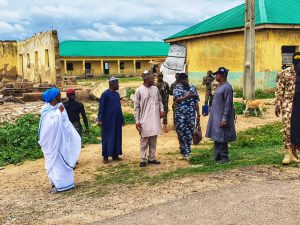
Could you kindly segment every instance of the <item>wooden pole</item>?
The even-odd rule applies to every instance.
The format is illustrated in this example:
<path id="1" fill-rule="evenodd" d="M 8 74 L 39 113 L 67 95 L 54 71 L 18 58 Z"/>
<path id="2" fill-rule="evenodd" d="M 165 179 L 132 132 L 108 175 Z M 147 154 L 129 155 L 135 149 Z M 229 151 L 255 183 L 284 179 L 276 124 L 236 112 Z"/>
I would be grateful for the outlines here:
<path id="1" fill-rule="evenodd" d="M 244 99 L 249 100 L 255 99 L 255 0 L 246 0 L 245 7 L 246 5 L 245 18 L 245 50 L 244 71 L 244 87 L 243 91 Z"/>

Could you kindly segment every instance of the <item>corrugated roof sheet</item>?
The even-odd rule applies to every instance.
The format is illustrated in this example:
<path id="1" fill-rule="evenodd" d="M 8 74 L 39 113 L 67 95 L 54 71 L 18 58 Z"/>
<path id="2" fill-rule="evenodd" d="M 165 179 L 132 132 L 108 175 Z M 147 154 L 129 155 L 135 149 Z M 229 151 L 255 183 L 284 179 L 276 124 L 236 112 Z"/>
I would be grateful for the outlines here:
<path id="1" fill-rule="evenodd" d="M 256 15 L 256 25 L 267 24 L 290 24 L 295 25 L 300 24 L 300 15 L 299 11 L 300 7 L 300 0 L 256 0 L 256 9 L 255 7 Z M 245 3 L 211 18 L 197 24 L 180 32 L 169 37 L 165 40 L 184 37 L 194 35 L 207 33 L 243 27 L 245 23 Z"/>
<path id="2" fill-rule="evenodd" d="M 167 56 L 169 49 L 169 44 L 162 42 L 140 42 L 136 41 L 132 42 L 110 41 L 65 41 L 60 44 L 60 56 L 65 57 L 141 57 Z"/>

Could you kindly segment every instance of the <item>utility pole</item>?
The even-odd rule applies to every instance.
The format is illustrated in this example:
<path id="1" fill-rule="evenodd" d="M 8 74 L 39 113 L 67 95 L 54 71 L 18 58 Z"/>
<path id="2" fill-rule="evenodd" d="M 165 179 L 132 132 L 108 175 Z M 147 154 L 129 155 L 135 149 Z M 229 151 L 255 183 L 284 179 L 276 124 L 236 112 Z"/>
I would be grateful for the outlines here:
<path id="1" fill-rule="evenodd" d="M 246 0 L 245 7 L 246 5 L 245 18 L 245 49 L 244 70 L 244 84 L 243 93 L 244 99 L 248 100 L 252 100 L 255 99 L 255 0 Z"/>

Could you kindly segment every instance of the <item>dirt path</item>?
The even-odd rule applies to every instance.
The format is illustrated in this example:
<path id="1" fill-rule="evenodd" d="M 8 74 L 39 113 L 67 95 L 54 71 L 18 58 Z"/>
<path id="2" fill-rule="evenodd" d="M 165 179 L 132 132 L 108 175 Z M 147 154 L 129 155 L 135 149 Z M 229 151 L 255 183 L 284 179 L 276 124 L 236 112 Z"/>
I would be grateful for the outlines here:
<path id="1" fill-rule="evenodd" d="M 153 206 L 125 215 L 99 222 L 92 223 L 94 225 L 102 224 L 137 225 L 141 224 L 150 225 L 155 225 L 162 224 L 166 225 L 185 224 L 193 225 L 244 224 L 284 225 L 285 224 L 296 225 L 300 224 L 300 180 L 291 180 L 289 181 L 269 181 L 265 183 L 249 183 L 232 187 L 228 187 L 217 190 L 210 191 L 202 193 L 196 193 L 182 199 L 177 200 Z"/>
<path id="2" fill-rule="evenodd" d="M 90 145 L 83 148 L 79 161 L 79 165 L 75 172 L 76 182 L 79 188 L 72 193 L 58 194 L 49 194 L 49 185 L 44 168 L 44 160 L 42 159 L 31 162 L 26 162 L 20 165 L 10 165 L 0 171 L 0 182 L 1 186 L 0 199 L 0 224 L 83 224 L 98 221 L 127 213 L 150 206 L 187 196 L 194 192 L 213 190 L 241 183 L 248 179 L 255 181 L 274 179 L 290 179 L 296 175 L 300 174 L 298 170 L 293 168 L 289 168 L 284 171 L 280 168 L 253 168 L 253 171 L 243 170 L 239 170 L 212 175 L 202 175 L 166 182 L 162 184 L 151 186 L 145 184 L 120 187 L 110 190 L 109 194 L 104 197 L 97 197 L 90 195 L 88 189 L 95 181 L 95 172 L 103 167 L 107 168 L 118 163 L 104 165 L 100 159 L 100 145 Z M 190 165 L 186 162 L 177 160 L 175 156 L 178 149 L 178 143 L 176 135 L 169 124 L 170 132 L 160 137 L 158 143 L 157 156 L 162 162 L 162 166 L 146 168 L 154 173 L 172 170 L 178 167 L 186 167 Z M 134 125 L 127 125 L 123 131 L 123 159 L 124 163 L 132 163 L 138 167 L 139 155 L 139 138 Z M 244 130 L 248 128 L 262 125 L 279 120 L 273 116 L 274 107 L 271 105 L 265 118 L 266 119 L 238 117 L 237 130 Z M 207 120 L 207 118 L 202 118 L 201 123 L 204 133 Z M 261 171 L 257 175 L 257 170 Z M 172 121 L 171 117 L 168 121 Z M 167 153 L 175 153 L 172 155 Z"/>

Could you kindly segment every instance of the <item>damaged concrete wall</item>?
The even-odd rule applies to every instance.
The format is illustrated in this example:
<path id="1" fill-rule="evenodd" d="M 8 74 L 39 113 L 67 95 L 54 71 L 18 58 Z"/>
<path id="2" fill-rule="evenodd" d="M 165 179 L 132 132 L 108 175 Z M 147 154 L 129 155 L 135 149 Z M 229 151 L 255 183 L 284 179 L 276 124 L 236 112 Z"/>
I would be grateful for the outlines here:
<path id="1" fill-rule="evenodd" d="M 2 77 L 11 78 L 15 78 L 17 75 L 17 42 L 15 41 L 0 41 L 0 76 Z"/>
<path id="2" fill-rule="evenodd" d="M 47 32 L 42 32 L 35 35 L 33 37 L 17 43 L 18 51 L 17 50 L 18 56 L 18 74 L 22 76 L 25 79 L 31 81 L 42 82 L 40 83 L 46 82 L 60 86 L 62 81 L 61 74 L 61 68 L 59 52 L 59 43 L 58 38 L 57 31 L 49 31 Z"/>

